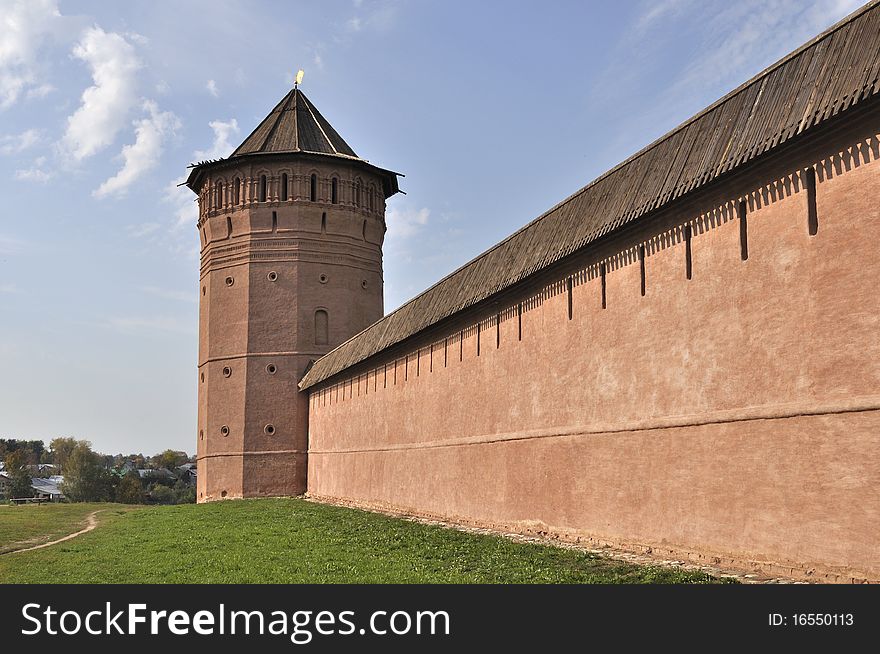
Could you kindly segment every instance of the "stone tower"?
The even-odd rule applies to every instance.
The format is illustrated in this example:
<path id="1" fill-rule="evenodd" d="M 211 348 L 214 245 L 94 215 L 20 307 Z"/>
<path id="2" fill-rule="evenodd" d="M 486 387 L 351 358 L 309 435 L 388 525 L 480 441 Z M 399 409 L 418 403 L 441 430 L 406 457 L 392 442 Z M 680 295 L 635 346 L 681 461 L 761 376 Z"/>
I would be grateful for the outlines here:
<path id="1" fill-rule="evenodd" d="M 201 248 L 198 404 L 198 502 L 229 498 L 301 494 L 306 488 L 308 437 L 308 402 L 296 386 L 311 362 L 383 316 L 382 246 L 385 232 L 385 199 L 398 192 L 397 173 L 377 167 L 358 157 L 297 87 L 287 95 L 228 158 L 194 164 L 186 184 L 198 195 Z"/>

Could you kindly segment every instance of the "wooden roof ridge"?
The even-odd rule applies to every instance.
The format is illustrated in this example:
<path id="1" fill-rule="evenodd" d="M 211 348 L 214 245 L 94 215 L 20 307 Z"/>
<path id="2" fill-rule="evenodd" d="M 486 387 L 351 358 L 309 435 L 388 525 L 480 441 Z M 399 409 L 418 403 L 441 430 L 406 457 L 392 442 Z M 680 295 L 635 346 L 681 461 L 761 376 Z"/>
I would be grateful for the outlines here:
<path id="1" fill-rule="evenodd" d="M 207 171 L 252 157 L 279 155 L 315 155 L 343 160 L 367 167 L 375 172 L 382 178 L 385 198 L 400 192 L 397 178 L 401 173 L 382 168 L 359 156 L 355 152 L 299 88 L 294 88 L 286 94 L 228 157 L 189 164 L 190 171 L 184 184 L 197 193 Z"/>
<path id="2" fill-rule="evenodd" d="M 258 151 L 265 151 L 270 141 L 276 132 L 281 121 L 284 116 L 284 111 L 291 111 L 291 105 L 293 105 L 292 110 L 295 116 L 298 93 L 296 88 L 294 91 L 288 93 L 279 104 L 280 110 L 276 119 L 264 139 Z M 294 129 L 292 133 L 293 141 L 293 145 L 292 150 L 297 151 L 299 150 L 298 130 Z M 270 116 L 274 114 L 274 109 Z"/>
<path id="3" fill-rule="evenodd" d="M 880 92 L 880 0 L 871 1 L 605 173 L 358 334 L 317 360 L 299 385 L 306 389 L 466 308 L 485 299 L 615 230 L 735 169 L 835 115 Z"/>
<path id="4" fill-rule="evenodd" d="M 232 153 L 230 159 L 241 156 L 265 153 L 296 152 L 307 152 L 340 156 L 348 158 L 360 158 L 323 116 L 299 88 L 295 88 L 287 93 L 265 118 L 252 131 Z M 320 139 L 308 138 L 319 133 Z"/>

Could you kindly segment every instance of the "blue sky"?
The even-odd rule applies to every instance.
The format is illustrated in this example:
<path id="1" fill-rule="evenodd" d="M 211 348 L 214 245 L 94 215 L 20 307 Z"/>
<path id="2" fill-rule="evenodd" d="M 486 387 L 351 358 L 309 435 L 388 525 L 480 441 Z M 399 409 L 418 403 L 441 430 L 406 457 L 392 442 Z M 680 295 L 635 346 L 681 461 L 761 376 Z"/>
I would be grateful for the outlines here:
<path id="1" fill-rule="evenodd" d="M 856 0 L 689 0 L 571 2 L 335 0 L 309 1 L 134 0 L 130 1 L 0 0 L 0 421 L 0 437 L 50 439 L 56 436 L 83 437 L 107 453 L 196 448 L 198 244 L 194 195 L 176 186 L 193 160 L 228 155 L 287 92 L 298 67 L 306 70 L 302 89 L 361 157 L 406 174 L 401 186 L 408 193 L 390 200 L 385 255 L 385 311 L 396 307 L 858 7 Z"/>

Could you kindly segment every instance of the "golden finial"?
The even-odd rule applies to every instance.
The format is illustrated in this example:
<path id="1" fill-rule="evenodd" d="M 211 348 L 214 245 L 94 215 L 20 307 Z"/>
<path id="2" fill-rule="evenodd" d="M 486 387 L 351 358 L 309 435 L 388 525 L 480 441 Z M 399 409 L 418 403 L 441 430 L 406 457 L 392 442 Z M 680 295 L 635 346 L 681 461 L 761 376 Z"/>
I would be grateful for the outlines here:
<path id="1" fill-rule="evenodd" d="M 303 79 L 304 73 L 304 72 L 301 68 L 297 73 L 295 79 L 295 88 L 298 88 L 299 84 L 301 84 Z"/>

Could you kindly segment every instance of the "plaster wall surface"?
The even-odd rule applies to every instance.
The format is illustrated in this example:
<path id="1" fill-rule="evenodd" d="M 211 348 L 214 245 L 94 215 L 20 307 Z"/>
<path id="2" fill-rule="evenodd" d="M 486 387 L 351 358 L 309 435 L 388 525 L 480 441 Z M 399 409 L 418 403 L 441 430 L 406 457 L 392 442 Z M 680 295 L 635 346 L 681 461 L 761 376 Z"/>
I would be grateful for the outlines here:
<path id="1" fill-rule="evenodd" d="M 315 497 L 493 527 L 784 571 L 827 580 L 880 579 L 880 496 L 880 255 L 879 113 L 876 108 L 806 139 L 669 206 L 635 228 L 560 263 L 503 294 L 310 389 L 308 491 Z M 816 235 L 809 233 L 810 192 L 805 169 L 815 170 Z"/>

